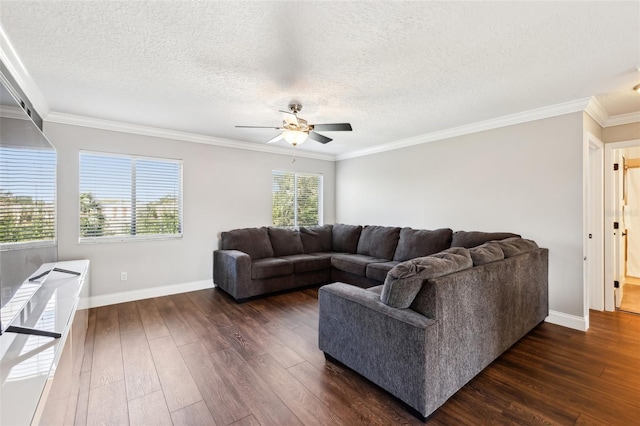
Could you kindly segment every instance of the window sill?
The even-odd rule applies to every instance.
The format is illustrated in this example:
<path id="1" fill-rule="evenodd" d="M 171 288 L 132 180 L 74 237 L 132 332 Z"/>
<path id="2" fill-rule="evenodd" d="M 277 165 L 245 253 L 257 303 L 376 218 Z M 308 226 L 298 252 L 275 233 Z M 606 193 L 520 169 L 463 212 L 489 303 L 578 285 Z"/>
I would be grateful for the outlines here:
<path id="1" fill-rule="evenodd" d="M 153 241 L 162 241 L 183 239 L 183 234 L 169 234 L 167 235 L 155 235 L 133 236 L 120 236 L 88 238 L 80 238 L 78 241 L 79 244 L 98 244 L 121 243 L 146 242 Z"/>
<path id="2" fill-rule="evenodd" d="M 9 251 L 18 250 L 39 248 L 54 247 L 56 246 L 56 240 L 47 240 L 45 241 L 38 241 L 20 242 L 0 243 L 0 251 Z"/>

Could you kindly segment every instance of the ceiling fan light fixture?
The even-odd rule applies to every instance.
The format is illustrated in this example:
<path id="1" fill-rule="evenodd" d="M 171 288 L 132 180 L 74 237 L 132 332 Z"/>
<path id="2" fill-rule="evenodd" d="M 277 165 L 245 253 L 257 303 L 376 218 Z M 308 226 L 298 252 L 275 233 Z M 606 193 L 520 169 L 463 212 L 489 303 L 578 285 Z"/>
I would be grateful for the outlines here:
<path id="1" fill-rule="evenodd" d="M 633 87 L 634 92 L 635 91 L 639 93 L 640 93 L 640 84 L 639 84 Z"/>
<path id="2" fill-rule="evenodd" d="M 308 137 L 308 133 L 306 132 L 295 130 L 286 130 L 283 132 L 283 136 L 286 141 L 294 147 L 305 142 Z"/>

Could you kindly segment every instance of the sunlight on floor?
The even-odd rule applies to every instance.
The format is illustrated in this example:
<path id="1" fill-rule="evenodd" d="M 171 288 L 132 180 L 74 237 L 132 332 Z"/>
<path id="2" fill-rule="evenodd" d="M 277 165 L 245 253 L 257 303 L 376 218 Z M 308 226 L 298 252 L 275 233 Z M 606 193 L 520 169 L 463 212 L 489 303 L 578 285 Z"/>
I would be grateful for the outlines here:
<path id="1" fill-rule="evenodd" d="M 640 314 L 640 278 L 628 276 L 624 279 L 623 296 L 619 309 L 624 311 L 636 313 Z"/>

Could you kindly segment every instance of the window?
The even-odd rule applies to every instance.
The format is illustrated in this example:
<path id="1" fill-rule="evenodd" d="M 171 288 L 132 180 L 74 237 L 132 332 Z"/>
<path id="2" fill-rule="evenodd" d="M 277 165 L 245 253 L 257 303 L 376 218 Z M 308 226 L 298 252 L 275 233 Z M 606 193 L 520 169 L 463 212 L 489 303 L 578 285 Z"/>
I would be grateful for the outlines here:
<path id="1" fill-rule="evenodd" d="M 81 151 L 80 156 L 80 241 L 134 239 L 164 237 L 178 237 L 182 235 L 182 162 L 177 160 L 154 159 L 124 155 L 115 155 Z"/>
<path id="2" fill-rule="evenodd" d="M 272 176 L 272 196 L 273 200 L 272 215 L 272 222 L 274 226 L 310 226 L 322 224 L 322 175 L 297 173 L 274 170 Z"/>
<path id="3" fill-rule="evenodd" d="M 55 217 L 56 173 L 56 151 L 52 148 L 1 146 L 0 151 L 0 246 L 7 249 L 17 247 L 55 244 L 55 229 L 56 221 Z"/>

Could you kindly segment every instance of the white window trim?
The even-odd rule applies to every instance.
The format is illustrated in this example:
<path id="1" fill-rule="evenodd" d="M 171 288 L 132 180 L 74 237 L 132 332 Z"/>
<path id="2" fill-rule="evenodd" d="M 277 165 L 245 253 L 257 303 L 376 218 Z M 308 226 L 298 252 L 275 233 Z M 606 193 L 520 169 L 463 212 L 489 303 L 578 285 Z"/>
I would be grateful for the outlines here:
<path id="1" fill-rule="evenodd" d="M 58 153 L 56 148 L 52 145 L 50 146 L 55 153 L 54 168 L 53 185 L 55 189 L 53 200 L 53 211 L 54 217 L 53 230 L 54 234 L 53 239 L 45 240 L 36 240 L 0 243 L 0 252 L 5 251 L 39 248 L 52 247 L 57 246 L 58 234 L 58 192 L 57 188 L 58 182 Z"/>
<path id="2" fill-rule="evenodd" d="M 319 196 L 318 201 L 318 226 L 322 226 L 324 223 L 324 176 L 322 173 L 304 172 L 300 172 L 292 170 L 278 169 L 273 169 L 271 175 L 271 179 L 273 183 L 273 176 L 274 172 L 291 173 L 296 176 L 308 176 L 319 177 L 319 187 L 318 192 Z M 297 183 L 297 179 L 294 179 L 294 193 L 297 195 L 294 199 L 294 226 L 276 226 L 279 228 L 292 228 L 296 229 L 299 228 L 297 215 L 298 215 Z M 273 189 L 271 195 L 273 201 Z M 273 215 L 272 217 L 272 227 L 273 225 Z"/>
<path id="3" fill-rule="evenodd" d="M 183 209 L 184 201 L 184 160 L 172 158 L 147 156 L 132 154 L 114 153 L 102 151 L 84 150 L 80 150 L 78 156 L 78 170 L 80 170 L 80 158 L 83 153 L 98 156 L 126 158 L 133 158 L 139 160 L 145 160 L 163 162 L 176 163 L 180 163 L 180 190 L 179 211 L 181 227 L 181 232 L 174 234 L 155 234 L 125 235 L 98 237 L 80 237 L 80 213 L 81 207 L 80 190 L 80 176 L 78 176 L 78 191 L 77 204 L 78 224 L 77 228 L 79 244 L 103 244 L 157 241 L 178 240 L 183 238 L 185 229 Z"/>
<path id="4" fill-rule="evenodd" d="M 18 242 L 9 242 L 0 244 L 0 252 L 5 251 L 9 251 L 27 249 L 37 248 L 54 247 L 57 245 L 57 230 L 54 226 L 56 238 L 52 240 L 41 240 Z"/>

